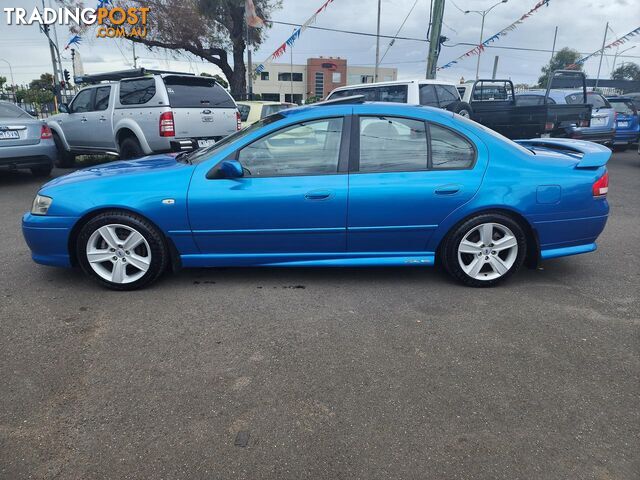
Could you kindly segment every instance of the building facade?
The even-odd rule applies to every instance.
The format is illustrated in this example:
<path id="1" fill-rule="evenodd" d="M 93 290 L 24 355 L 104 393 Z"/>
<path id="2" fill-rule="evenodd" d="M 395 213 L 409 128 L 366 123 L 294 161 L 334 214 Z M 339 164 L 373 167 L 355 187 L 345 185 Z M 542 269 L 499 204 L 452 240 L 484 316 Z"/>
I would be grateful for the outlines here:
<path id="1" fill-rule="evenodd" d="M 338 57 L 321 57 L 317 58 L 308 58 L 306 65 L 281 63 L 270 63 L 265 65 L 265 69 L 253 80 L 253 94 L 259 94 L 262 100 L 301 103 L 312 97 L 324 98 L 334 89 L 342 86 L 363 83 L 372 83 L 374 79 L 374 67 L 349 66 L 346 59 L 342 59 Z M 397 80 L 397 69 L 379 67 L 378 81 L 390 81 Z"/>

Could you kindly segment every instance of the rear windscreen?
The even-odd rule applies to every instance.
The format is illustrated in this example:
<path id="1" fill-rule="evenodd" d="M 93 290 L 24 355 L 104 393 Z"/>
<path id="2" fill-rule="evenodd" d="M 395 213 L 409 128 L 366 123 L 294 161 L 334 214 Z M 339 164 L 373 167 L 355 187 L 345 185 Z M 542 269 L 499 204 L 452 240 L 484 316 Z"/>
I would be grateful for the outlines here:
<path id="1" fill-rule="evenodd" d="M 188 77 L 168 76 L 163 79 L 166 86 L 171 107 L 178 108 L 236 108 L 236 105 L 231 96 L 219 85 L 213 79 L 205 77 Z"/>
<path id="2" fill-rule="evenodd" d="M 630 115 L 635 115 L 636 111 L 634 103 L 628 100 L 608 100 L 617 113 L 621 114 Z"/>
<path id="3" fill-rule="evenodd" d="M 0 118 L 5 118 L 7 119 L 24 117 L 29 118 L 30 116 L 26 112 L 14 105 L 6 103 L 0 103 Z"/>
<path id="4" fill-rule="evenodd" d="M 282 104 L 278 105 L 263 105 L 261 116 L 261 118 L 263 118 L 278 112 L 285 109 L 291 108 L 291 106 L 286 104 Z"/>

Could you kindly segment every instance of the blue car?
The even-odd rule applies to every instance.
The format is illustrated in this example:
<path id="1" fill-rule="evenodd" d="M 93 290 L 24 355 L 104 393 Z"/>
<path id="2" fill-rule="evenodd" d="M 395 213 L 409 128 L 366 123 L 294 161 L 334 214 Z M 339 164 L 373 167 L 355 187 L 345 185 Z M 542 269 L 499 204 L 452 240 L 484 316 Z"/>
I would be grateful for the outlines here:
<path id="1" fill-rule="evenodd" d="M 625 150 L 632 144 L 638 142 L 640 131 L 640 126 L 638 110 L 632 98 L 626 97 L 610 97 L 607 99 L 615 110 L 617 115 L 616 120 L 616 131 L 614 141 L 614 146 L 616 149 Z"/>
<path id="2" fill-rule="evenodd" d="M 169 269 L 184 267 L 255 266 L 302 267 L 431 266 L 438 261 L 455 279 L 474 287 L 492 286 L 508 278 L 527 262 L 595 251 L 597 238 L 606 225 L 609 209 L 607 199 L 609 149 L 593 143 L 566 139 L 533 139 L 516 143 L 466 118 L 435 108 L 385 103 L 358 103 L 358 99 L 345 98 L 319 105 L 282 110 L 207 148 L 188 153 L 158 155 L 80 170 L 45 184 L 36 196 L 31 211 L 23 216 L 23 233 L 37 263 L 64 267 L 79 266 L 86 274 L 111 289 L 128 290 L 148 285 Z"/>

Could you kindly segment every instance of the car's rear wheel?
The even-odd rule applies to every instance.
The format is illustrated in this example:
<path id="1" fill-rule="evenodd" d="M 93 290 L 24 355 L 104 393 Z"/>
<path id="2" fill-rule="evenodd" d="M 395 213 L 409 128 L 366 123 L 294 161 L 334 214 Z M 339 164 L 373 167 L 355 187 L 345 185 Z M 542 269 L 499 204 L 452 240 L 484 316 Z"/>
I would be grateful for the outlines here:
<path id="1" fill-rule="evenodd" d="M 124 160 L 136 159 L 144 156 L 144 152 L 137 139 L 133 137 L 126 137 L 120 144 L 119 150 L 120 158 Z"/>
<path id="2" fill-rule="evenodd" d="M 81 228 L 76 245 L 76 253 L 79 264 L 85 273 L 107 287 L 116 290 L 134 290 L 152 283 L 165 271 L 169 260 L 169 254 L 163 237 L 156 227 L 142 217 L 127 212 L 114 211 L 103 213 L 91 219 Z"/>
<path id="3" fill-rule="evenodd" d="M 527 248 L 527 238 L 522 228 L 514 219 L 502 214 L 481 214 L 471 218 L 460 225 L 448 236 L 442 252 L 444 266 L 452 276 L 466 285 L 474 287 L 487 287 L 495 285 L 505 280 L 521 267 L 525 259 Z"/>
<path id="4" fill-rule="evenodd" d="M 75 155 L 70 152 L 66 150 L 60 138 L 57 133 L 53 132 L 53 139 L 56 147 L 57 153 L 57 158 L 56 163 L 58 167 L 63 168 L 71 168 L 75 166 Z"/>
<path id="5" fill-rule="evenodd" d="M 47 177 L 51 174 L 53 167 L 50 165 L 41 165 L 43 166 L 34 167 L 30 169 L 31 173 L 35 176 L 40 177 Z"/>

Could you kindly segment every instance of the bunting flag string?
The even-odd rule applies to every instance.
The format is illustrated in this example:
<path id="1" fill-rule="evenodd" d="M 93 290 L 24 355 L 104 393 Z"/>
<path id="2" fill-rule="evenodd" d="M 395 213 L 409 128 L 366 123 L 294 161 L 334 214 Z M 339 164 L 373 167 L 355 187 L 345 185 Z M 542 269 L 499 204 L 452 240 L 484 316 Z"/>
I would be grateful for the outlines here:
<path id="1" fill-rule="evenodd" d="M 266 59 L 264 63 L 259 64 L 254 70 L 257 75 L 264 70 L 265 64 L 280 57 L 286 53 L 287 47 L 292 47 L 295 42 L 306 29 L 313 23 L 315 23 L 317 16 L 325 10 L 334 0 L 326 0 L 304 24 L 293 32 L 293 34 L 284 42 Z"/>
<path id="2" fill-rule="evenodd" d="M 81 43 L 82 39 L 79 35 L 74 35 L 68 42 L 66 46 L 65 45 L 64 50 L 67 50 L 70 46 L 74 45 L 78 45 Z"/>
<path id="3" fill-rule="evenodd" d="M 590 58 L 599 54 L 604 50 L 619 46 L 625 43 L 632 37 L 640 34 L 640 27 L 638 27 L 633 30 L 615 40 L 604 47 L 578 60 L 573 64 L 568 65 L 567 68 L 574 68 L 585 63 Z"/>
<path id="4" fill-rule="evenodd" d="M 548 6 L 550 0 L 540 0 L 536 5 L 515 21 L 497 33 L 491 36 L 475 47 L 437 69 L 438 70 L 449 68 L 456 64 L 464 58 L 476 55 L 484 51 L 485 47 L 505 36 L 510 32 L 516 29 L 518 25 L 522 24 L 524 20 L 529 18 L 543 6 Z"/>

